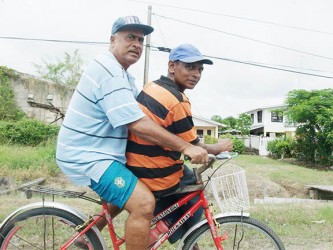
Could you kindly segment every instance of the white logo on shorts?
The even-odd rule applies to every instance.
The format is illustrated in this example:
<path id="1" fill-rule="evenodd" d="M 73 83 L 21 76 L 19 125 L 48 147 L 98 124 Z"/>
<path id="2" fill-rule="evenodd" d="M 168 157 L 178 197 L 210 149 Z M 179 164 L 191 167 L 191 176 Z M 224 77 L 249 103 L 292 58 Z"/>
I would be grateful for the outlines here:
<path id="1" fill-rule="evenodd" d="M 125 185 L 125 180 L 121 177 L 117 177 L 114 182 L 115 185 L 119 188 L 123 188 Z"/>

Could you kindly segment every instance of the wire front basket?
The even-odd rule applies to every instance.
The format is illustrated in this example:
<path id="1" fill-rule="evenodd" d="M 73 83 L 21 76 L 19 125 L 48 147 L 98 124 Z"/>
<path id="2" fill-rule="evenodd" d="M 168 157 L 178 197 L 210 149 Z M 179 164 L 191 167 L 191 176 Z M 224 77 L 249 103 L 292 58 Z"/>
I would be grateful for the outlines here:
<path id="1" fill-rule="evenodd" d="M 231 164 L 227 164 L 218 169 L 211 178 L 209 184 L 213 195 L 219 207 L 223 213 L 230 212 L 239 212 L 245 210 L 249 208 L 249 198 L 246 177 L 245 170 L 238 166 Z"/>

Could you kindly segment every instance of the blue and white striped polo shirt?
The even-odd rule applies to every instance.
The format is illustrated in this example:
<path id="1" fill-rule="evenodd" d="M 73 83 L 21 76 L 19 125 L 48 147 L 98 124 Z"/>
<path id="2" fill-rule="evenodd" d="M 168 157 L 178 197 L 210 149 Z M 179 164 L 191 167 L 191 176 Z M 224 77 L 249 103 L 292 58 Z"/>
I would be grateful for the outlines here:
<path id="1" fill-rule="evenodd" d="M 59 133 L 58 139 L 56 156 L 58 165 L 62 170 L 72 181 L 78 185 L 91 185 L 91 179 L 97 182 L 111 163 L 115 160 L 124 164 L 126 161 L 125 155 L 128 132 L 127 124 L 144 117 L 144 114 L 139 107 L 136 101 L 136 96 L 139 94 L 134 82 L 134 78 L 127 73 L 117 61 L 111 52 L 95 58 L 84 72 L 70 102 L 66 115 Z"/>

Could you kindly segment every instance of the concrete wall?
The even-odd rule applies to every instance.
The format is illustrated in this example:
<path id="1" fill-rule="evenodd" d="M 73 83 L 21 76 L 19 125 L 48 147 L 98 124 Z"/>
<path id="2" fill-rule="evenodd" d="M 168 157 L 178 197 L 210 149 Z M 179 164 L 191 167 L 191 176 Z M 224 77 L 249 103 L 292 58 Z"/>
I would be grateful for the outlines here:
<path id="1" fill-rule="evenodd" d="M 15 95 L 16 101 L 19 107 L 26 113 L 29 118 L 33 118 L 42 121 L 46 123 L 51 123 L 60 125 L 62 123 L 62 119 L 57 120 L 62 115 L 54 109 L 52 111 L 52 105 L 64 114 L 68 105 L 75 89 L 69 87 L 54 83 L 54 82 L 42 79 L 39 79 L 31 75 L 19 73 L 17 73 L 18 77 L 12 78 L 11 82 Z M 44 108 L 31 106 L 28 101 L 33 103 L 37 103 L 50 108 L 49 110 Z"/>

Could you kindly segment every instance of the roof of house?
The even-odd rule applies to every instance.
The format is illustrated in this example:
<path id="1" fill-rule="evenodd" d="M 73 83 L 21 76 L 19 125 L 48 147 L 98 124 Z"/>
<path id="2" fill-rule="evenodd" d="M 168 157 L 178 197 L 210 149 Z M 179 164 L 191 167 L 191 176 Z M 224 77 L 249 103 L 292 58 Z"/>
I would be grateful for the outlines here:
<path id="1" fill-rule="evenodd" d="M 279 105 L 275 105 L 269 106 L 259 107 L 255 109 L 250 110 L 243 113 L 250 113 L 255 111 L 267 109 L 278 108 L 282 108 L 288 106 L 285 104 L 281 104 Z"/>
<path id="2" fill-rule="evenodd" d="M 209 123 L 213 125 L 216 125 L 222 127 L 227 127 L 227 126 L 221 123 L 211 120 L 195 115 L 192 115 L 193 118 L 198 120 L 203 121 L 207 123 Z"/>

